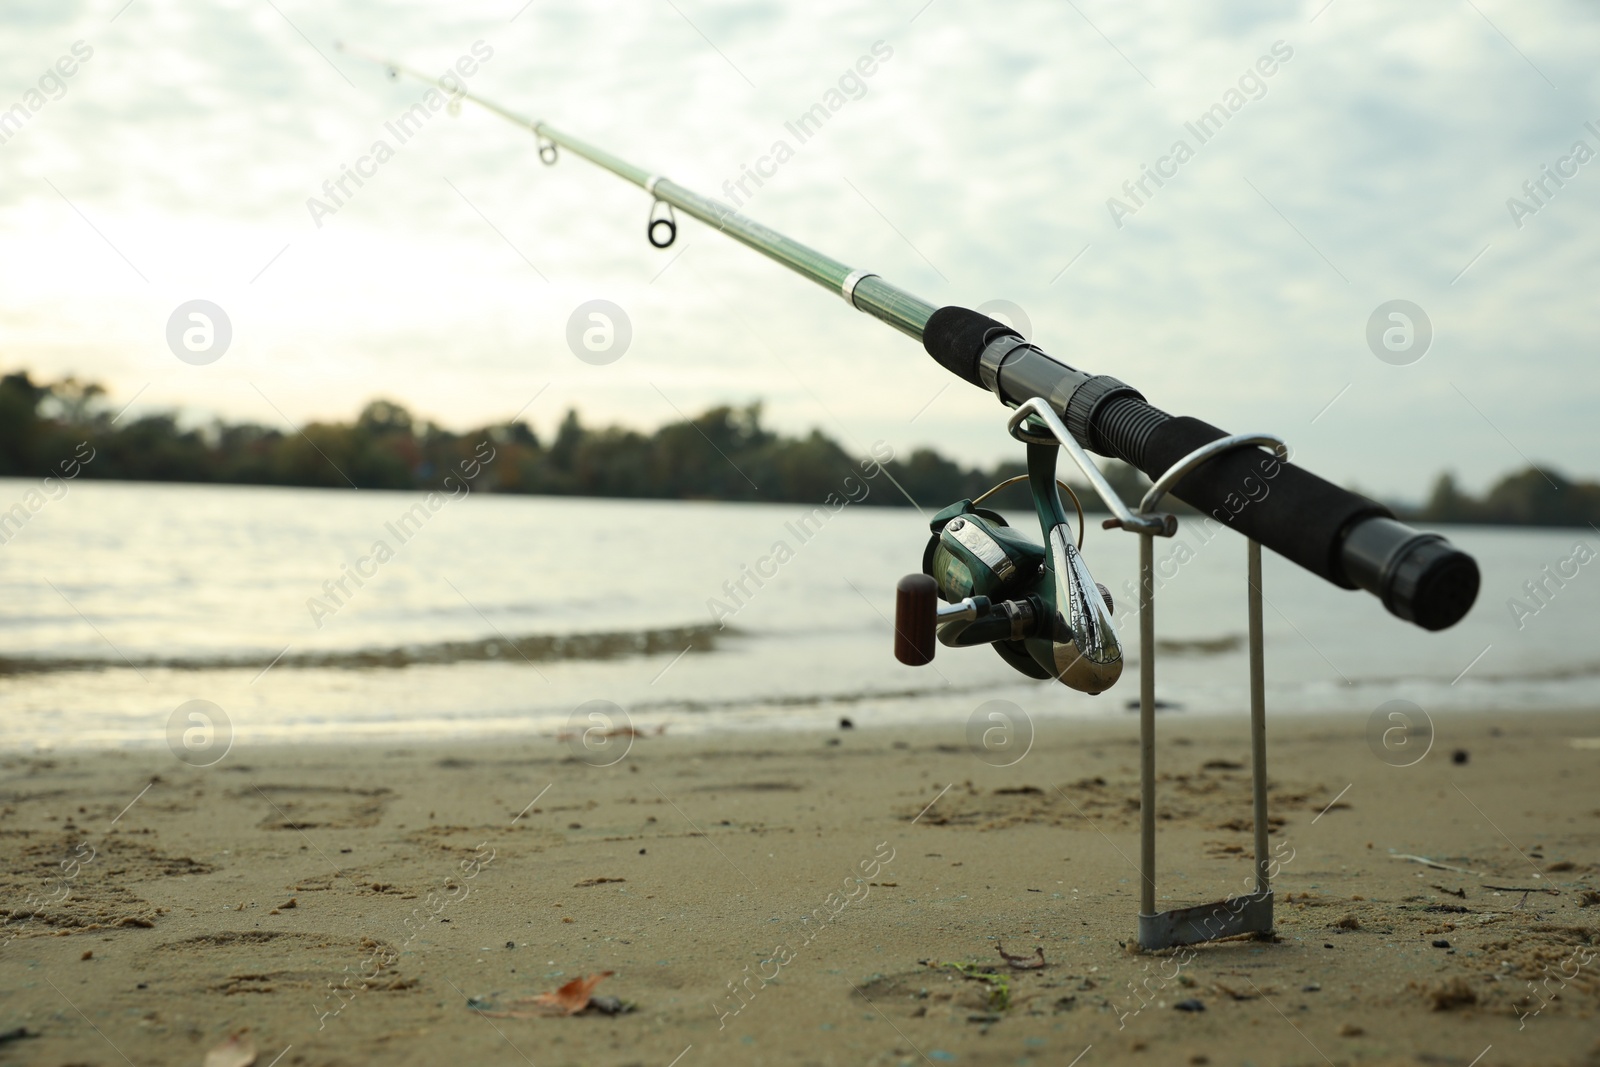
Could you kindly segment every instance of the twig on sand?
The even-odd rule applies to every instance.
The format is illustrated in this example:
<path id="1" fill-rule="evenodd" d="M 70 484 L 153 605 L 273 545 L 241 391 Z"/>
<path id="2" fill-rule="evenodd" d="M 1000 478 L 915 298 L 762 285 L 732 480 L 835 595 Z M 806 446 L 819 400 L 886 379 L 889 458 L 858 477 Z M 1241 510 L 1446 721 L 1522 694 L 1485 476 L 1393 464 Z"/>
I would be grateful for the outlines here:
<path id="1" fill-rule="evenodd" d="M 1007 953 L 997 941 L 997 951 L 1004 961 L 1011 967 L 1018 970 L 1033 969 L 1041 969 L 1047 966 L 1041 946 L 1037 947 L 1035 956 L 1021 956 Z"/>
<path id="2" fill-rule="evenodd" d="M 1253 992 L 1243 992 L 1237 991 L 1224 984 L 1219 981 L 1213 982 L 1213 988 L 1217 989 L 1228 996 L 1235 1001 L 1246 1001 L 1256 999 L 1261 995 L 1259 991 Z"/>
<path id="3" fill-rule="evenodd" d="M 1516 887 L 1492 885 L 1479 883 L 1484 888 L 1497 891 L 1526 893 L 1537 892 L 1552 895 L 1560 895 L 1560 891 L 1553 887 Z"/>
<path id="4" fill-rule="evenodd" d="M 1482 872 L 1479 872 L 1465 868 L 1446 864 L 1423 856 L 1395 853 L 1391 853 L 1392 858 L 1420 863 L 1435 869 L 1445 870 L 1475 876 L 1482 876 Z"/>

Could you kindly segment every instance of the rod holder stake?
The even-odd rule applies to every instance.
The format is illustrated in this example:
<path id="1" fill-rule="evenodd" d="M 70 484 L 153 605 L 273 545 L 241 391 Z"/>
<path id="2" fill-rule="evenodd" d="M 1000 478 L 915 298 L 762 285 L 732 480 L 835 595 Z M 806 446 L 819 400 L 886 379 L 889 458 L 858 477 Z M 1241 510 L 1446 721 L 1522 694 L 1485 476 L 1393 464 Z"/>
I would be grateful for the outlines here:
<path id="1" fill-rule="evenodd" d="M 1175 536 L 1178 517 L 1156 510 L 1164 497 L 1184 476 L 1219 454 L 1242 447 L 1269 446 L 1280 459 L 1288 460 L 1288 446 L 1278 437 L 1266 434 L 1239 434 L 1214 440 L 1177 460 L 1153 483 L 1134 512 L 1113 490 L 1096 463 L 1068 431 L 1058 415 L 1039 397 L 1018 406 L 1007 423 L 1012 437 L 1033 444 L 1058 444 L 1072 457 L 1113 515 L 1102 523 L 1106 529 L 1122 528 L 1139 536 L 1140 714 L 1140 908 L 1138 918 L 1138 944 L 1146 952 L 1247 934 L 1269 939 L 1274 929 L 1269 844 L 1260 544 L 1247 539 L 1247 590 L 1252 776 L 1252 811 L 1255 857 L 1254 890 L 1219 901 L 1164 911 L 1156 910 L 1156 790 L 1154 538 Z"/>

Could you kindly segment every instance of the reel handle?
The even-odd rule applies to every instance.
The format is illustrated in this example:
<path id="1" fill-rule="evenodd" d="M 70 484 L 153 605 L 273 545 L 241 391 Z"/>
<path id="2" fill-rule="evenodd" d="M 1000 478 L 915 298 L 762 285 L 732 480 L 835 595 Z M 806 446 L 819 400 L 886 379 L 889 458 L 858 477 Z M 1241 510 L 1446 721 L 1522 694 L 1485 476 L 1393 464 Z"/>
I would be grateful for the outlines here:
<path id="1" fill-rule="evenodd" d="M 926 665 L 933 660 L 937 645 L 936 632 L 938 601 L 937 584 L 931 576 L 918 573 L 907 575 L 898 581 L 896 589 L 894 655 L 899 662 L 912 666 Z"/>

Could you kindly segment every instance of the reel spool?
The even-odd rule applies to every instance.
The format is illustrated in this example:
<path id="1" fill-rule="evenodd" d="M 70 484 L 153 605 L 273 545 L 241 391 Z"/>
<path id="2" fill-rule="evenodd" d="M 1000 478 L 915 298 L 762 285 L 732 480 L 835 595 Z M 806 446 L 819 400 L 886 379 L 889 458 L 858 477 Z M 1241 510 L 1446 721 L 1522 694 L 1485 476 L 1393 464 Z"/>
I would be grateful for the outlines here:
<path id="1" fill-rule="evenodd" d="M 988 644 L 1013 668 L 1034 679 L 1055 679 L 1076 690 L 1093 695 L 1110 688 L 1121 676 L 1123 653 L 1112 619 L 1113 604 L 1108 589 L 1094 581 L 1080 552 L 1084 530 L 1083 509 L 1071 487 L 1055 477 L 1056 446 L 1028 444 L 1028 474 L 1002 482 L 975 499 L 957 501 L 934 516 L 920 574 L 908 575 L 897 584 L 895 654 L 898 661 L 915 667 L 932 662 L 937 643 L 957 648 Z M 1044 544 L 1035 543 L 995 511 L 978 506 L 997 491 L 1022 480 L 1029 482 Z M 1075 542 L 1056 485 L 1066 489 L 1077 512 L 1078 535 Z"/>

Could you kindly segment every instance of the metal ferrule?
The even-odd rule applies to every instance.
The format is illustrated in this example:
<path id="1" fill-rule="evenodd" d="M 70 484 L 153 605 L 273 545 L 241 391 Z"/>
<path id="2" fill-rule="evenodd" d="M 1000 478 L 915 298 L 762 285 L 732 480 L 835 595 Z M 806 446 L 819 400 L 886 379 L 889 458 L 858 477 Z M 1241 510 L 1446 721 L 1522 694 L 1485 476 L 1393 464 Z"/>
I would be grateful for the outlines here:
<path id="1" fill-rule="evenodd" d="M 840 291 L 843 298 L 851 307 L 855 308 L 855 289 L 860 282 L 868 278 L 879 277 L 873 272 L 857 269 L 851 271 L 841 284 Z"/>
<path id="2" fill-rule="evenodd" d="M 983 386 L 993 392 L 1004 402 L 1005 398 L 1001 391 L 1000 374 L 1007 361 L 1015 357 L 1020 349 L 1030 349 L 1043 355 L 1042 351 L 1019 336 L 1011 335 L 1003 335 L 988 344 L 980 355 L 978 369 L 978 373 Z"/>

